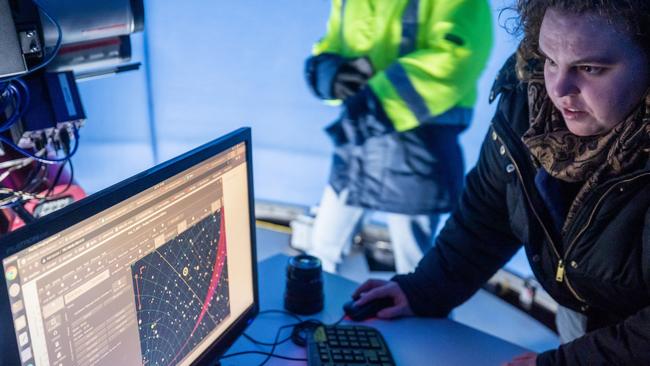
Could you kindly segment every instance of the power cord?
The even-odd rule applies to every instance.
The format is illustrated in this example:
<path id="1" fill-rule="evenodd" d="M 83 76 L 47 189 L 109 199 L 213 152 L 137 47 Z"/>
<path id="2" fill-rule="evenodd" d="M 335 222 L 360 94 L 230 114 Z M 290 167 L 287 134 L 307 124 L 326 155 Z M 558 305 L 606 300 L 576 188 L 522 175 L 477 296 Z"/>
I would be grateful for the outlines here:
<path id="1" fill-rule="evenodd" d="M 308 319 L 304 320 L 296 314 L 283 310 L 270 309 L 260 312 L 258 315 L 273 313 L 288 315 L 299 322 L 284 325 L 278 328 L 273 342 L 266 342 L 258 340 L 245 333 L 242 335 L 247 339 L 253 343 L 258 345 L 271 347 L 270 352 L 258 351 L 244 351 L 223 355 L 220 360 L 241 355 L 252 354 L 266 355 L 267 356 L 258 366 L 264 365 L 272 358 L 276 358 L 293 361 L 307 361 L 307 358 L 298 358 L 285 356 L 274 353 L 276 347 L 281 344 L 291 339 L 297 346 L 306 347 L 308 334 L 319 326 L 337 326 L 345 317 L 345 315 L 332 324 L 327 324 L 315 319 Z M 280 335 L 283 330 L 289 328 L 293 328 L 291 334 L 280 341 Z"/>

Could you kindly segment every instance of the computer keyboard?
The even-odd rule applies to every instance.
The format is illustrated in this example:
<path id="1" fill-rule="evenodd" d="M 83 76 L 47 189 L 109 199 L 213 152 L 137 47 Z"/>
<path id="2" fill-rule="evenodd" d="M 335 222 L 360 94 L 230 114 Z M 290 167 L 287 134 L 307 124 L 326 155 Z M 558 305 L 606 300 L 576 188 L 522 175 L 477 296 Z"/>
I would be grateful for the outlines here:
<path id="1" fill-rule="evenodd" d="M 381 334 L 375 329 L 367 326 L 337 325 L 335 326 L 322 326 L 316 327 L 313 333 L 309 338 L 307 344 L 308 366 L 330 366 L 365 365 L 396 366 L 393 358 Z"/>

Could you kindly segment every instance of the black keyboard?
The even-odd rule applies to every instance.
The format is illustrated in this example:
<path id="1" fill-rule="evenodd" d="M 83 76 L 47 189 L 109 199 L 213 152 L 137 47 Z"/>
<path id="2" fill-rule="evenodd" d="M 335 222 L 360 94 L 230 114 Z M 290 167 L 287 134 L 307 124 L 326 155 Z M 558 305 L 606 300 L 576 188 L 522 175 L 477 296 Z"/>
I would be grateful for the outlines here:
<path id="1" fill-rule="evenodd" d="M 395 366 L 395 363 L 382 335 L 376 329 L 365 326 L 338 325 L 334 326 L 318 326 L 308 339 L 307 348 L 308 366 L 331 366 L 364 365 Z"/>

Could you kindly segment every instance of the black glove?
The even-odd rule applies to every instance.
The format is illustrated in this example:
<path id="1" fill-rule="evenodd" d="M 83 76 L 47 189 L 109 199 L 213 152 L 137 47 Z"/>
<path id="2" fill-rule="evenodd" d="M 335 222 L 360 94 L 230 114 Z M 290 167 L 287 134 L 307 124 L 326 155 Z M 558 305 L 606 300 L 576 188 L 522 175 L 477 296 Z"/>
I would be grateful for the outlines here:
<path id="1" fill-rule="evenodd" d="M 337 99 L 344 100 L 356 94 L 366 85 L 368 81 L 373 75 L 373 68 L 368 58 L 363 57 L 349 60 L 340 65 L 336 73 L 332 82 L 332 95 Z"/>

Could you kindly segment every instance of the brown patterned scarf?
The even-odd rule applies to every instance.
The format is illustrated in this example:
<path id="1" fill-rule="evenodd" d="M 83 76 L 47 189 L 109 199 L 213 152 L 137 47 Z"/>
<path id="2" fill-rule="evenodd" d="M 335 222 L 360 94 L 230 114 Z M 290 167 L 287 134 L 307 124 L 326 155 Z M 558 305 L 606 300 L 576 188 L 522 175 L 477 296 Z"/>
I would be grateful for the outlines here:
<path id="1" fill-rule="evenodd" d="M 574 135 L 568 130 L 561 114 L 554 106 L 547 95 L 543 79 L 533 77 L 528 80 L 528 94 L 530 129 L 523 135 L 522 140 L 545 170 L 553 177 L 568 182 L 584 182 L 570 208 L 562 230 L 563 234 L 573 221 L 576 214 L 583 205 L 586 195 L 597 186 L 609 179 L 629 172 L 647 157 L 650 150 L 650 93 L 646 96 L 645 101 L 624 121 L 615 126 L 612 130 L 600 135 L 583 137 Z"/>

